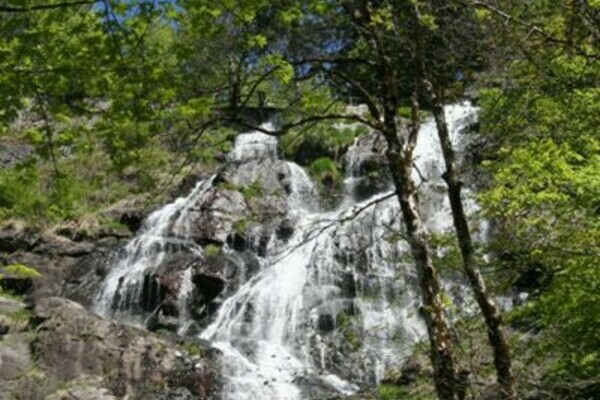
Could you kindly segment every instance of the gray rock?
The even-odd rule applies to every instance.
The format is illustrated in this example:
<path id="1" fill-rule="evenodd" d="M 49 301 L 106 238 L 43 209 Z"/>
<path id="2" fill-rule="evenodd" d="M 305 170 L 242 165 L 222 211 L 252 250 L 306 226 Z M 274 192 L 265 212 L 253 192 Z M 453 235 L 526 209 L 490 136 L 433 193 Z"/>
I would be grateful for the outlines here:
<path id="1" fill-rule="evenodd" d="M 39 235 L 36 230 L 21 223 L 17 222 L 10 222 L 0 228 L 0 252 L 8 253 L 12 253 L 19 250 L 30 250 L 37 244 L 40 239 Z"/>
<path id="2" fill-rule="evenodd" d="M 118 222 L 128 227 L 131 232 L 136 232 L 141 226 L 144 219 L 149 213 L 148 201 L 147 196 L 139 195 L 126 198 L 110 206 L 102 211 L 100 215 Z"/>
<path id="3" fill-rule="evenodd" d="M 290 184 L 286 181 L 289 176 L 289 168 L 284 160 L 268 159 L 262 159 L 260 160 L 251 160 L 242 164 L 233 165 L 223 173 L 222 179 L 238 187 L 243 188 L 248 187 L 252 185 L 266 195 L 280 193 L 285 190 L 285 186 Z"/>
<path id="4" fill-rule="evenodd" d="M 236 222 L 244 218 L 248 215 L 247 208 L 243 195 L 237 191 L 218 188 L 214 188 L 206 200 L 202 204 L 198 204 L 189 212 L 189 218 L 191 229 L 189 233 L 192 239 L 196 242 L 202 244 L 215 243 L 224 244 L 231 232 L 235 230 Z M 184 233 L 173 230 L 173 236 L 183 236 Z"/>
<path id="5" fill-rule="evenodd" d="M 358 138 L 354 146 L 347 153 L 345 159 L 346 168 L 350 173 L 354 180 L 353 196 L 358 200 L 363 200 L 385 190 L 389 185 L 391 176 L 390 176 L 388 163 L 385 153 L 387 146 L 385 141 L 380 133 L 369 133 Z"/>
<path id="6" fill-rule="evenodd" d="M 3 336 L 0 345 L 0 387 L 7 382 L 16 379 L 30 367 L 32 363 L 32 355 L 30 350 L 28 337 L 24 334 L 9 334 Z"/>
<path id="7" fill-rule="evenodd" d="M 52 394 L 46 397 L 46 400 L 117 400 L 117 397 L 113 395 L 111 391 L 103 386 L 104 384 L 101 378 L 96 376 L 82 376 L 82 377 L 74 379 L 68 382 L 65 387 L 58 390 Z"/>
<path id="8" fill-rule="evenodd" d="M 34 154 L 34 147 L 25 143 L 15 142 L 6 142 L 0 143 L 0 168 L 8 168 L 14 166 L 19 163 L 27 159 Z"/>
<path id="9" fill-rule="evenodd" d="M 35 319 L 41 322 L 36 331 L 37 337 L 32 347 L 39 365 L 55 382 L 65 382 L 84 376 L 92 376 L 101 377 L 103 382 L 102 388 L 108 389 L 103 395 L 113 394 L 118 397 L 129 395 L 139 395 L 143 398 L 155 398 L 151 396 L 143 397 L 145 393 L 166 393 L 173 388 L 184 388 L 198 398 L 212 398 L 217 388 L 219 379 L 210 351 L 202 351 L 203 358 L 193 360 L 187 356 L 180 356 L 178 348 L 163 339 L 149 332 L 133 327 L 121 325 L 103 319 L 85 310 L 83 306 L 66 299 L 57 297 L 40 299 L 34 310 Z M 192 368 L 195 364 L 201 368 Z"/>

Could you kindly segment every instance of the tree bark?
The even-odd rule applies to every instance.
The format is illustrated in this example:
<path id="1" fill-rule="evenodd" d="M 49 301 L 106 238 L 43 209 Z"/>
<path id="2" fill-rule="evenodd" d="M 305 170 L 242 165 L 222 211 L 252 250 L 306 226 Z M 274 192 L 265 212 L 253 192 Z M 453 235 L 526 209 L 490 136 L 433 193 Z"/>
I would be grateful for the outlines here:
<path id="1" fill-rule="evenodd" d="M 376 56 L 373 65 L 378 82 L 378 89 L 371 93 L 368 88 L 359 87 L 360 91 L 365 93 L 365 100 L 373 117 L 387 142 L 387 156 L 411 251 L 415 262 L 423 304 L 422 313 L 427 328 L 430 345 L 430 356 L 434 373 L 434 383 L 439 400 L 456 400 L 457 370 L 453 352 L 453 344 L 441 297 L 441 288 L 438 275 L 433 265 L 426 229 L 420 215 L 416 186 L 412 178 L 412 150 L 418 129 L 418 125 L 413 126 L 413 133 L 406 144 L 402 137 L 397 121 L 397 111 L 400 105 L 398 90 L 397 67 L 395 57 L 395 47 L 387 46 L 381 36 L 371 25 L 370 6 L 365 0 L 352 7 L 347 3 L 343 3 L 362 36 L 373 45 Z"/>
<path id="2" fill-rule="evenodd" d="M 497 373 L 498 381 L 502 388 L 502 398 L 508 400 L 517 399 L 514 378 L 512 371 L 510 351 L 502 324 L 500 311 L 488 292 L 484 279 L 478 267 L 468 223 L 461 196 L 461 185 L 456 166 L 456 159 L 446 121 L 440 93 L 436 93 L 430 81 L 425 80 L 425 86 L 431 102 L 435 121 L 446 167 L 446 171 L 443 176 L 448 188 L 448 192 L 455 229 L 463 264 L 463 268 L 471 286 L 476 300 L 483 315 L 487 328 L 488 339 L 494 354 L 494 363 Z"/>
<path id="3" fill-rule="evenodd" d="M 434 371 L 434 380 L 437 394 L 440 400 L 453 400 L 455 396 L 456 370 L 453 352 L 452 340 L 440 296 L 441 291 L 438 274 L 433 266 L 425 228 L 420 217 L 415 185 L 411 177 L 411 162 L 402 158 L 390 143 L 387 155 L 395 184 L 398 191 L 398 198 L 406 228 L 412 255 L 418 272 L 420 288 L 423 300 L 423 316 L 426 323 L 431 349 L 430 355 Z"/>
<path id="4" fill-rule="evenodd" d="M 427 327 L 430 344 L 430 356 L 434 371 L 434 381 L 438 398 L 442 400 L 454 400 L 456 394 L 457 372 L 453 352 L 453 345 L 448 322 L 445 315 L 441 297 L 441 290 L 439 278 L 432 261 L 426 230 L 420 215 L 416 186 L 412 178 L 412 157 L 407 157 L 405 150 L 396 125 L 395 107 L 388 105 L 384 107 L 384 125 L 383 132 L 388 145 L 387 156 L 405 225 L 411 252 L 415 262 L 423 303 L 422 313 Z"/>

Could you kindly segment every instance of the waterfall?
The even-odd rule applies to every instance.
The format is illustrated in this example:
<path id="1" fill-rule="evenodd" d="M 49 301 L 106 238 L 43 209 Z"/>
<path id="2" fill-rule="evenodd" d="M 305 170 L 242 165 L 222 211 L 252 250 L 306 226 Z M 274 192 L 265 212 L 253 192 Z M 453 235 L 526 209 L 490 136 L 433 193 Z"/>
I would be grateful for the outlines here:
<path id="1" fill-rule="evenodd" d="M 153 212 L 145 221 L 140 233 L 126 246 L 116 264 L 111 269 L 104 281 L 95 304 L 95 311 L 102 315 L 126 319 L 131 323 L 141 325 L 158 301 L 160 294 L 160 287 L 153 279 L 151 272 L 160 265 L 166 254 L 174 249 L 185 249 L 201 257 L 202 248 L 189 239 L 190 224 L 188 214 L 193 206 L 207 194 L 212 185 L 212 178 L 199 181 L 188 196 L 180 198 Z"/>
<path id="2" fill-rule="evenodd" d="M 238 135 L 228 159 L 249 174 L 254 166 L 244 164 L 259 159 L 286 164 L 286 215 L 294 221 L 293 233 L 285 239 L 271 237 L 264 253 L 258 257 L 260 268 L 221 302 L 218 309 L 199 336 L 209 341 L 223 353 L 221 363 L 225 380 L 222 396 L 223 400 L 265 399 L 289 400 L 326 397 L 323 393 L 352 394 L 365 385 L 375 385 L 383 378 L 386 371 L 400 368 L 415 342 L 424 338 L 426 333 L 418 312 L 420 297 L 408 245 L 402 237 L 401 217 L 397 201 L 389 187 L 365 199 L 355 196 L 361 158 L 358 142 L 346 154 L 345 198 L 336 210 L 320 210 L 316 186 L 303 169 L 295 163 L 280 160 L 277 139 L 260 131 Z M 160 263 L 168 246 L 182 246 L 202 257 L 202 248 L 189 239 L 188 211 L 204 199 L 213 183 L 211 178 L 199 182 L 190 194 L 158 210 L 149 216 L 140 234 L 126 246 L 124 255 L 108 274 L 97 302 L 99 312 L 113 316 L 125 313 L 133 320 L 140 314 L 134 303 L 144 289 L 144 281 Z M 415 152 L 415 180 L 419 185 L 424 218 L 429 231 L 442 233 L 453 226 L 444 184 L 442 180 L 443 160 L 433 119 L 428 118 L 423 124 Z M 445 107 L 454 144 L 461 146 L 460 132 L 476 118 L 477 110 L 469 102 Z M 186 311 L 192 290 L 191 271 L 188 267 L 180 273 L 183 280 L 179 295 L 179 333 L 185 333 L 190 314 Z M 265 123 L 262 130 L 271 130 L 272 126 Z M 477 208 L 471 201 L 471 212 Z"/>

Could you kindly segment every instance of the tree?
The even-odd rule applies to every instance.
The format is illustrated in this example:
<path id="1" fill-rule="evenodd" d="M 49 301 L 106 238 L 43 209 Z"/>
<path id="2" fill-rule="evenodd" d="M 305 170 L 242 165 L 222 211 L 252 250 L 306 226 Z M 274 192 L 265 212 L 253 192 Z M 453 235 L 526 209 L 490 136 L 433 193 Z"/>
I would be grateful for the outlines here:
<path id="1" fill-rule="evenodd" d="M 427 232 L 421 218 L 416 186 L 412 178 L 412 155 L 419 132 L 417 120 L 412 126 L 407 136 L 398 113 L 402 104 L 402 80 L 411 73 L 400 49 L 408 43 L 405 33 L 414 27 L 414 10 L 410 2 L 383 3 L 366 1 L 345 1 L 339 6 L 319 2 L 320 12 L 311 13 L 303 22 L 313 35 L 317 29 L 321 34 L 321 43 L 330 43 L 329 47 L 317 46 L 304 46 L 292 62 L 303 72 L 317 70 L 340 93 L 350 93 L 368 106 L 370 117 L 367 123 L 382 133 L 387 143 L 387 155 L 412 254 L 418 272 L 423 305 L 423 315 L 428 330 L 436 391 L 440 399 L 457 399 L 461 391 L 457 368 L 453 353 L 453 343 L 441 296 L 441 289 L 438 274 L 433 265 Z M 414 106 L 413 113 L 418 113 L 418 109 Z"/>
<path id="2" fill-rule="evenodd" d="M 561 398 L 592 398 L 598 395 L 600 386 L 593 371 L 598 369 L 597 338 L 591 331 L 598 329 L 597 323 L 600 312 L 597 307 L 598 280 L 597 268 L 598 250 L 598 166 L 599 148 L 597 135 L 598 117 L 598 34 L 597 25 L 598 7 L 591 2 L 533 2 L 527 5 L 514 1 L 474 2 L 489 29 L 487 41 L 493 45 L 493 70 L 505 72 L 484 78 L 488 87 L 482 91 L 482 130 L 490 144 L 485 163 L 493 179 L 491 186 L 481 197 L 487 215 L 497 220 L 499 228 L 494 245 L 503 275 L 530 293 L 531 299 L 512 318 L 541 330 L 534 345 L 543 357 L 546 370 L 543 382 L 527 382 L 548 387 L 551 395 Z"/>
<path id="3" fill-rule="evenodd" d="M 483 315 L 487 328 L 488 338 L 494 354 L 494 363 L 504 399 L 516 399 L 515 381 L 512 370 L 510 350 L 502 324 L 500 311 L 488 291 L 486 284 L 479 268 L 465 210 L 461 196 L 462 184 L 460 180 L 456 157 L 445 116 L 444 109 L 447 91 L 455 82 L 453 76 L 459 73 L 463 81 L 481 66 L 481 56 L 478 52 L 482 38 L 472 9 L 458 2 L 431 2 L 415 2 L 415 15 L 421 20 L 414 32 L 414 57 L 417 71 L 414 85 L 422 91 L 433 114 L 444 159 L 446 170 L 443 176 L 448 188 L 448 194 L 457 238 L 463 263 L 463 268 L 474 294 L 475 299 Z M 424 18 L 430 16 L 430 21 Z"/>

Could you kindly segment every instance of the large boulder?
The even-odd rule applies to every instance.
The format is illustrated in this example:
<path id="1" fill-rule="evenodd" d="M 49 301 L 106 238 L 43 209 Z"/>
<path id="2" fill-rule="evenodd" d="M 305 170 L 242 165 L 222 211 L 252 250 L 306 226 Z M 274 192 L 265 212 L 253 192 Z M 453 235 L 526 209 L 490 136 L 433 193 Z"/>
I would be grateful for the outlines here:
<path id="1" fill-rule="evenodd" d="M 123 199 L 103 210 L 101 214 L 104 217 L 117 222 L 126 226 L 133 232 L 136 232 L 141 226 L 144 219 L 149 214 L 148 197 L 141 195 L 137 195 Z"/>
<path id="2" fill-rule="evenodd" d="M 89 312 L 79 304 L 66 299 L 53 297 L 41 299 L 35 307 L 33 319 L 38 325 L 34 332 L 35 337 L 31 344 L 31 349 L 36 360 L 37 375 L 43 376 L 36 390 L 25 393 L 34 377 L 22 376 L 14 389 L 21 395 L 33 400 L 50 395 L 60 399 L 85 398 L 106 400 L 127 397 L 151 399 L 182 398 L 211 399 L 216 397 L 219 385 L 219 378 L 216 366 L 213 361 L 214 351 L 203 347 L 201 343 L 195 343 L 193 353 L 187 346 L 179 346 L 147 331 L 105 320 Z M 94 383 L 87 386 L 81 382 Z"/>
<path id="3" fill-rule="evenodd" d="M 240 192 L 218 187 L 212 188 L 210 194 L 188 211 L 187 219 L 188 223 L 185 227 L 174 227 L 173 236 L 185 236 L 187 235 L 197 243 L 202 244 L 214 243 L 219 244 L 225 243 L 231 232 L 235 230 L 236 223 L 247 216 L 247 207 L 243 196 Z M 182 229 L 188 232 L 178 231 Z"/>
<path id="4" fill-rule="evenodd" d="M 7 253 L 11 253 L 20 250 L 30 250 L 40 241 L 39 233 L 34 228 L 30 227 L 19 221 L 11 221 L 1 227 L 0 228 L 0 252 Z"/>

